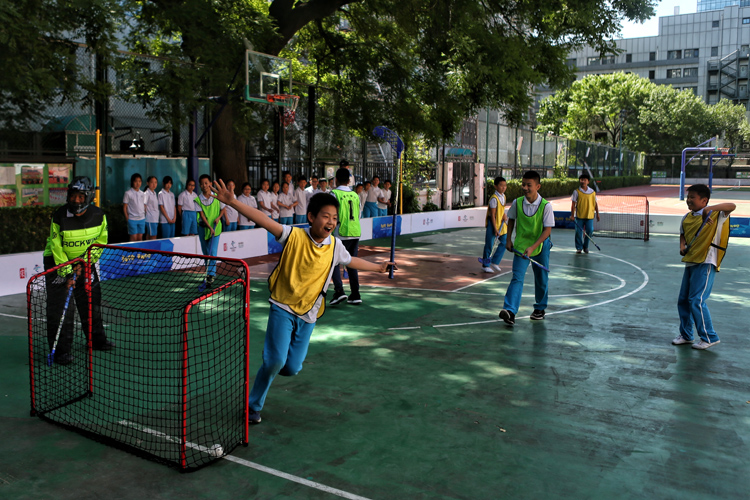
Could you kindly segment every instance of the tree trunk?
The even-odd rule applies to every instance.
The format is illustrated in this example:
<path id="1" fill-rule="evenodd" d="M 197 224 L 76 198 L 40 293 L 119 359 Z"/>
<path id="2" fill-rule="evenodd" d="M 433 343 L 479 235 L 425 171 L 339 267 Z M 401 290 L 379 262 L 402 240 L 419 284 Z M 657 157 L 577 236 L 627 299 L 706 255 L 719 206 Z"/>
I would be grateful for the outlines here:
<path id="1" fill-rule="evenodd" d="M 232 179 L 237 187 L 248 181 L 248 172 L 245 153 L 246 147 L 246 139 L 234 129 L 234 105 L 229 103 L 215 122 L 213 129 L 213 168 L 217 177 L 225 180 Z"/>

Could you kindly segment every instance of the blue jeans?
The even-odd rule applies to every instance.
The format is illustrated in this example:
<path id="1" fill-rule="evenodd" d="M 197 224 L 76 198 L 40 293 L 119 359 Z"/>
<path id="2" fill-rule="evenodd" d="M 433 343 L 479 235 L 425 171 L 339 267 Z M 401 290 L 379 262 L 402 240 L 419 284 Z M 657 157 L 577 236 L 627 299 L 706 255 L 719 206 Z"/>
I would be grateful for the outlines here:
<path id="1" fill-rule="evenodd" d="M 496 238 L 494 232 L 494 227 L 489 223 L 486 229 L 485 242 L 483 254 L 484 265 L 488 267 L 490 263 L 492 264 L 499 265 L 504 254 L 507 238 L 507 233 L 502 235 L 499 237 L 500 241 L 494 255 L 490 255 Z"/>
<path id="2" fill-rule="evenodd" d="M 174 237 L 175 233 L 175 223 L 160 223 L 161 238 L 170 238 Z"/>
<path id="3" fill-rule="evenodd" d="M 197 216 L 195 211 L 191 211 L 183 210 L 182 215 L 181 229 L 183 235 L 198 234 Z"/>
<path id="4" fill-rule="evenodd" d="M 295 214 L 294 219 L 294 224 L 304 224 L 308 223 L 307 216 L 305 215 L 299 215 Z"/>
<path id="5" fill-rule="evenodd" d="M 263 353 L 263 363 L 257 373 L 249 398 L 249 408 L 254 411 L 260 411 L 263 407 L 267 394 L 276 375 L 289 376 L 296 375 L 301 369 L 308 350 L 310 338 L 316 324 L 307 322 L 271 303 L 269 313 Z"/>
<path id="6" fill-rule="evenodd" d="M 693 322 L 700 338 L 706 342 L 715 342 L 720 339 L 713 327 L 711 317 L 706 302 L 710 295 L 714 281 L 716 270 L 713 265 L 704 263 L 692 266 L 687 266 L 684 271 L 683 278 L 678 298 L 678 310 L 680 322 L 679 330 L 682 337 L 689 340 L 693 340 Z"/>
<path id="7" fill-rule="evenodd" d="M 585 229 L 586 233 L 590 236 L 593 236 L 594 224 L 594 219 L 584 219 L 576 218 L 575 239 L 575 244 L 576 250 L 588 250 L 590 240 L 584 236 L 583 232 L 581 228 Z"/>
<path id="8" fill-rule="evenodd" d="M 519 308 L 521 299 L 525 275 L 527 269 L 530 264 L 530 260 L 514 254 L 512 270 L 513 275 L 504 299 L 504 309 L 516 314 Z M 536 266 L 532 265 L 532 270 L 534 275 L 535 291 L 535 300 L 534 309 L 545 310 L 547 306 L 548 298 L 548 272 Z M 531 258 L 549 269 L 549 260 L 550 250 L 552 246 L 551 240 L 548 238 L 542 243 L 542 251 L 537 255 Z"/>
<path id="9" fill-rule="evenodd" d="M 223 229 L 223 231 L 236 231 L 237 229 L 237 222 L 230 222 L 226 224 L 226 225 Z"/>
<path id="10" fill-rule="evenodd" d="M 379 212 L 378 213 L 377 203 L 375 202 L 366 202 L 365 205 L 363 214 L 363 218 L 369 218 L 378 216 Z"/>
<path id="11" fill-rule="evenodd" d="M 218 255 L 219 241 L 219 236 L 214 236 L 206 240 L 201 233 L 199 238 L 203 255 L 214 256 Z M 211 259 L 206 259 L 207 275 L 210 276 L 215 276 L 216 272 L 216 261 Z M 204 231 L 202 227 L 200 231 Z"/>

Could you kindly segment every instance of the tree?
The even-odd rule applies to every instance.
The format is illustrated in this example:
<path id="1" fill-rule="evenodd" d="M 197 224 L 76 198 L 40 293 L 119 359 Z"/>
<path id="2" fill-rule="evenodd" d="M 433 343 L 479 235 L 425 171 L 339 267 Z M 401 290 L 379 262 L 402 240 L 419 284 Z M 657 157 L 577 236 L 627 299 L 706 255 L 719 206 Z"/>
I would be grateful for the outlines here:
<path id="1" fill-rule="evenodd" d="M 530 89 L 539 84 L 558 86 L 573 78 L 565 62 L 568 52 L 586 44 L 611 53 L 621 18 L 644 20 L 653 14 L 653 0 L 588 0 L 551 2 L 540 0 L 526 2 L 459 0 L 369 0 L 361 3 L 348 0 L 188 0 L 123 0 L 117 3 L 127 14 L 126 46 L 132 51 L 164 57 L 163 70 L 142 74 L 134 64 L 121 66 L 134 78 L 132 98 L 149 105 L 154 117 L 166 123 L 185 122 L 209 96 L 228 96 L 214 131 L 215 167 L 219 174 L 241 180 L 247 175 L 244 165 L 244 144 L 250 130 L 257 126 L 257 113 L 241 101 L 236 70 L 241 65 L 246 38 L 256 50 L 276 55 L 284 51 L 300 59 L 295 71 L 305 83 L 326 85 L 337 91 L 331 105 L 348 112 L 336 114 L 341 126 L 366 135 L 378 123 L 396 129 L 407 142 L 420 135 L 432 142 L 453 138 L 463 118 L 485 107 L 500 109 L 511 123 L 521 123 L 531 102 Z"/>
<path id="2" fill-rule="evenodd" d="M 537 118 L 540 132 L 551 131 L 577 140 L 591 140 L 596 132 L 606 132 L 609 144 L 616 148 L 623 137 L 623 128 L 628 124 L 638 122 L 638 113 L 653 86 L 650 81 L 633 74 L 617 73 L 589 76 L 575 82 L 567 89 L 543 101 Z"/>
<path id="3" fill-rule="evenodd" d="M 591 140 L 595 133 L 606 132 L 609 144 L 614 147 L 618 146 L 621 138 L 624 146 L 631 150 L 663 154 L 680 152 L 683 148 L 700 143 L 714 135 L 720 135 L 729 148 L 747 142 L 750 126 L 747 121 L 745 108 L 725 100 L 714 106 L 707 105 L 690 91 L 681 91 L 665 85 L 657 85 L 644 78 L 630 74 L 613 73 L 604 75 L 590 76 L 575 82 L 568 88 L 544 100 L 537 118 L 540 132 L 552 131 L 573 139 Z"/>

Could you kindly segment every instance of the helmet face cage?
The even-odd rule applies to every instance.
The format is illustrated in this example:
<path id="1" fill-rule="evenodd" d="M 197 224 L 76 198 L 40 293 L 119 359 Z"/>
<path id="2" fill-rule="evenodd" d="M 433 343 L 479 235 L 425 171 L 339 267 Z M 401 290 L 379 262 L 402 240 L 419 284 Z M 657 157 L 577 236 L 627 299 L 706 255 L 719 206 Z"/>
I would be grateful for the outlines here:
<path id="1" fill-rule="evenodd" d="M 93 201 L 95 194 L 94 187 L 88 177 L 81 176 L 75 178 L 68 187 L 67 201 L 68 209 L 70 212 L 77 215 L 85 212 Z M 71 199 L 74 193 L 83 193 L 85 197 L 84 203 L 73 203 Z"/>

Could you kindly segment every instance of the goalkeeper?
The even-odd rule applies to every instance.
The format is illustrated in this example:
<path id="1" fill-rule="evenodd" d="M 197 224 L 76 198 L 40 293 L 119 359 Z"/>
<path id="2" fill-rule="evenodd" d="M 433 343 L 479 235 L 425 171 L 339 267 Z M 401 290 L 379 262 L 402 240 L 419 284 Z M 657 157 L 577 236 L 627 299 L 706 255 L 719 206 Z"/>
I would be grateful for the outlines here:
<path id="1" fill-rule="evenodd" d="M 272 382 L 276 375 L 289 376 L 296 375 L 301 369 L 308 350 L 310 338 L 316 322 L 325 310 L 325 293 L 331 281 L 333 270 L 340 263 L 352 269 L 385 273 L 393 263 L 386 262 L 375 263 L 351 256 L 339 239 L 331 234 L 337 226 L 339 203 L 335 197 L 327 193 L 317 193 L 311 197 L 307 210 L 308 228 L 295 227 L 278 223 L 259 210 L 240 203 L 234 198 L 221 180 L 214 182 L 215 198 L 230 206 L 274 236 L 284 247 L 278 263 L 268 280 L 270 292 L 270 308 L 263 352 L 263 363 L 257 373 L 249 399 L 249 421 L 254 424 L 261 423 L 260 413 Z"/>
<path id="2" fill-rule="evenodd" d="M 106 244 L 108 237 L 106 217 L 100 208 L 92 205 L 94 194 L 94 187 L 88 177 L 77 177 L 69 184 L 66 204 L 58 209 L 53 215 L 50 233 L 43 256 L 44 266 L 47 270 L 76 258 L 86 259 L 88 249 L 93 243 Z M 47 330 L 50 349 L 54 343 L 69 289 L 74 286 L 73 295 L 85 332 L 89 331 L 89 318 L 88 303 L 82 266 L 80 263 L 73 266 L 65 266 L 52 273 L 46 274 L 47 297 Z M 106 339 L 101 316 L 101 292 L 96 266 L 91 266 L 91 287 L 92 299 L 91 316 L 93 321 L 92 334 L 93 350 L 112 350 L 116 344 Z M 72 350 L 74 314 L 71 306 L 66 311 L 56 349 L 54 362 L 61 365 L 69 364 L 73 361 Z M 92 253 L 92 259 L 97 260 L 101 254 L 101 250 Z"/>

